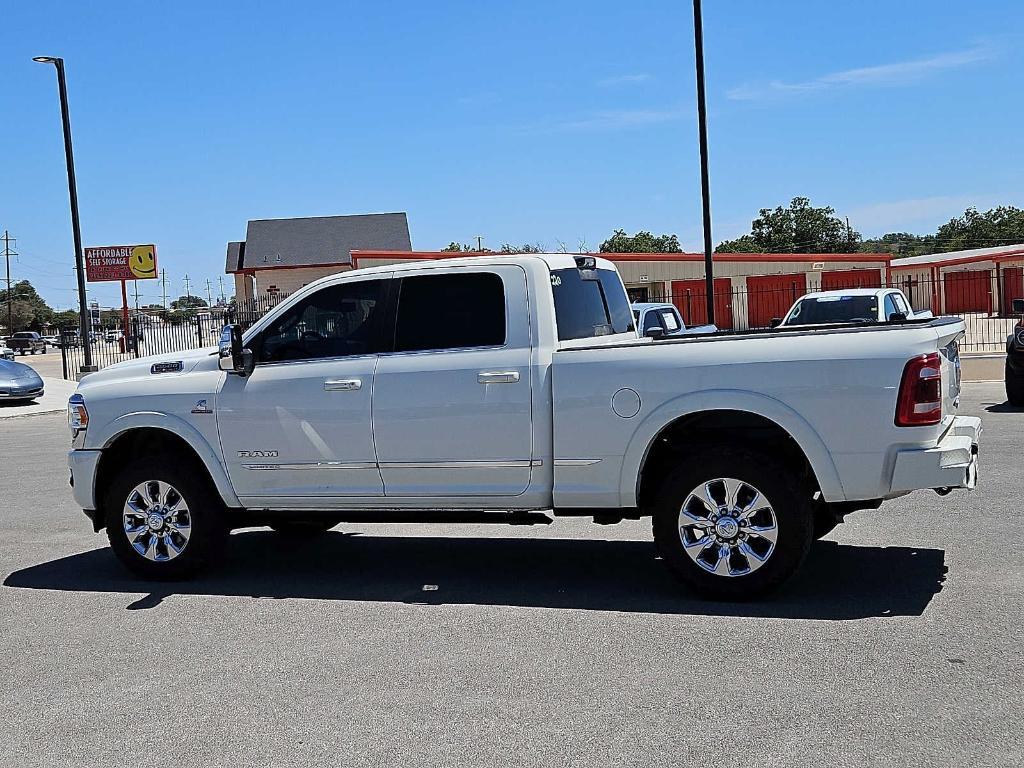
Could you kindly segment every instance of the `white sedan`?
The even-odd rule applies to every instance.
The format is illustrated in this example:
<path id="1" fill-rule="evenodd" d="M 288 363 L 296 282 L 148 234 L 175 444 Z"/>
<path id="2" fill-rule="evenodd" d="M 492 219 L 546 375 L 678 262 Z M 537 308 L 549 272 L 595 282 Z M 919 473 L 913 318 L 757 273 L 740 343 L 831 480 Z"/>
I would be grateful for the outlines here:
<path id="1" fill-rule="evenodd" d="M 809 293 L 797 299 L 783 320 L 775 325 L 794 326 L 865 322 L 893 322 L 911 319 L 925 319 L 933 316 L 930 311 L 915 312 L 901 290 L 889 288 L 861 288 L 855 289 L 822 291 Z"/>

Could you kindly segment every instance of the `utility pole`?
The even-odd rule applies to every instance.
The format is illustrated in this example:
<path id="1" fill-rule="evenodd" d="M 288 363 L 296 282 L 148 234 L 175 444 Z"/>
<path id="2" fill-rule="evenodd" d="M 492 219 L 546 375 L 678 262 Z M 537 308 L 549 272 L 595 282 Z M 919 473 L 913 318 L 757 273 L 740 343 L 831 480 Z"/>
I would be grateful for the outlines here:
<path id="1" fill-rule="evenodd" d="M 165 313 L 167 309 L 167 285 L 166 270 L 161 268 L 162 296 L 162 302 Z"/>
<path id="2" fill-rule="evenodd" d="M 77 190 L 73 155 L 71 131 L 64 62 L 62 58 L 50 56 L 37 56 L 32 59 L 38 63 L 53 64 L 56 70 L 61 111 L 69 192 L 69 197 L 72 225 L 79 297 L 80 332 L 82 336 L 83 354 L 83 364 L 80 372 L 86 373 L 94 372 L 92 352 L 92 343 L 90 337 L 91 321 L 86 304 L 86 277 L 80 227 Z"/>
<path id="3" fill-rule="evenodd" d="M 9 231 L 5 230 L 3 235 L 4 247 L 4 255 L 6 259 L 6 271 L 8 322 L 8 332 L 12 335 L 15 331 L 13 324 L 13 296 L 11 283 L 10 266 L 10 258 L 12 255 L 17 256 L 16 252 L 11 250 L 10 243 L 12 239 L 10 236 Z"/>
<path id="4" fill-rule="evenodd" d="M 139 294 L 137 280 L 133 281 L 134 296 L 134 300 L 136 313 L 140 312 L 139 311 Z"/>
<path id="5" fill-rule="evenodd" d="M 211 292 L 211 282 L 208 277 L 206 280 L 206 286 L 208 302 L 207 305 L 208 307 L 212 307 L 213 304 Z"/>
<path id="6" fill-rule="evenodd" d="M 477 250 L 478 252 L 482 252 L 482 238 L 481 234 L 476 236 L 477 242 Z"/>
<path id="7" fill-rule="evenodd" d="M 707 324 L 715 324 L 715 318 L 713 266 L 709 176 L 706 108 L 701 0 L 693 0 L 697 98 L 701 179 L 703 227 L 705 264 L 706 300 Z"/>
<path id="8" fill-rule="evenodd" d="M 224 292 L 223 277 L 221 274 L 218 279 L 220 290 L 220 304 L 226 304 L 226 297 Z"/>
<path id="9" fill-rule="evenodd" d="M 187 300 L 191 300 L 190 289 L 190 279 L 186 272 L 183 281 Z"/>

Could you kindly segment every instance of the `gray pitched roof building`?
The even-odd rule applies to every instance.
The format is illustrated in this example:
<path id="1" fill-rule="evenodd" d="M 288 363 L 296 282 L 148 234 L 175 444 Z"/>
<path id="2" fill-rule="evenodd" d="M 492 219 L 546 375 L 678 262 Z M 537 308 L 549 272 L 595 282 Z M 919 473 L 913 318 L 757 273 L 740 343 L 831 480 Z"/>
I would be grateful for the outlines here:
<path id="1" fill-rule="evenodd" d="M 253 220 L 248 222 L 245 240 L 227 243 L 225 272 L 234 275 L 236 296 L 239 301 L 268 294 L 278 296 L 285 295 L 321 277 L 352 268 L 352 250 L 412 251 L 406 212 L 391 213 Z"/>
<path id="2" fill-rule="evenodd" d="M 248 222 L 245 242 L 228 242 L 226 271 L 230 273 L 273 268 L 332 267 L 351 266 L 351 250 L 388 250 L 411 251 L 411 242 L 406 212 L 390 213 L 252 220 Z"/>

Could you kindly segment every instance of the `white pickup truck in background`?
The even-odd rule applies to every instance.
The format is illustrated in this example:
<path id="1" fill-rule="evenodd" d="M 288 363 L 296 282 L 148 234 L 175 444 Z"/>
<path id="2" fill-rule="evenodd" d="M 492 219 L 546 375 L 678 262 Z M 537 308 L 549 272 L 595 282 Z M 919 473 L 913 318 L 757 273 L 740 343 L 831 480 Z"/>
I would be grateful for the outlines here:
<path id="1" fill-rule="evenodd" d="M 219 348 L 126 361 L 85 377 L 68 406 L 73 445 L 69 458 L 74 496 L 126 565 L 144 578 L 184 578 L 219 557 L 230 528 L 265 524 L 281 531 L 324 530 L 342 521 L 550 522 L 552 516 L 588 516 L 601 523 L 651 516 L 657 551 L 673 573 L 703 595 L 738 599 L 754 597 L 778 585 L 797 570 L 814 540 L 848 513 L 918 489 L 973 488 L 981 420 L 955 415 L 959 397 L 958 343 L 964 322 L 951 318 L 851 327 L 790 328 L 654 340 L 638 338 L 625 289 L 610 261 L 564 255 L 495 255 L 352 271 L 308 284 L 246 331 L 227 326 Z"/>
<path id="2" fill-rule="evenodd" d="M 714 325 L 686 326 L 679 309 L 671 303 L 653 302 L 635 302 L 631 305 L 638 336 L 649 338 L 661 338 L 690 335 L 713 333 L 719 329 Z"/>
<path id="3" fill-rule="evenodd" d="M 856 289 L 842 289 L 814 292 L 805 295 L 796 300 L 787 314 L 776 326 L 799 326 L 844 323 L 902 322 L 909 319 L 914 320 L 929 319 L 933 317 L 932 311 L 914 311 L 902 290 L 891 288 L 860 288 Z"/>

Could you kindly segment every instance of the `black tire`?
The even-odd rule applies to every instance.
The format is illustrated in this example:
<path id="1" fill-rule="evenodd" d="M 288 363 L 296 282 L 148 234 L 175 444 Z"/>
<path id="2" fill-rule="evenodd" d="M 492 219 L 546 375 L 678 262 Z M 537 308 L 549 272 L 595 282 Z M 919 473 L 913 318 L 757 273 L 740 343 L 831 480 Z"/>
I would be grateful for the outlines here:
<path id="1" fill-rule="evenodd" d="M 106 530 L 111 547 L 118 558 L 130 571 L 143 578 L 154 580 L 173 580 L 191 577 L 221 558 L 229 530 L 224 520 L 222 503 L 211 481 L 195 463 L 171 454 L 154 454 L 131 462 L 116 475 L 103 496 Z M 137 486 L 149 481 L 163 482 L 175 489 L 187 508 L 187 518 L 176 522 L 186 522 L 188 537 L 179 554 L 162 561 L 149 559 L 134 548 L 123 518 L 125 507 Z M 158 554 L 159 546 L 153 543 L 151 535 L 149 540 L 143 539 L 138 545 L 146 547 L 146 551 Z M 171 551 L 165 543 L 162 550 L 165 555 Z M 140 526 L 139 534 L 148 533 Z"/>
<path id="2" fill-rule="evenodd" d="M 284 536 L 300 538 L 315 536 L 325 533 L 335 527 L 339 521 L 335 520 L 310 520 L 306 521 L 283 521 L 272 524 L 269 527 L 276 532 Z"/>
<path id="3" fill-rule="evenodd" d="M 1024 377 L 1013 370 L 1007 361 L 1004 368 L 1004 378 L 1007 400 L 1010 405 L 1019 407 L 1024 405 Z"/>
<path id="4" fill-rule="evenodd" d="M 657 552 L 675 576 L 703 597 L 728 600 L 748 600 L 764 595 L 779 586 L 799 569 L 811 546 L 814 530 L 811 494 L 794 471 L 767 456 L 734 449 L 714 448 L 680 461 L 680 466 L 665 479 L 657 496 L 653 518 L 654 538 Z M 720 546 L 711 539 L 711 544 L 691 551 L 716 555 L 715 568 L 735 570 L 739 575 L 710 572 L 696 563 L 687 553 L 679 523 L 682 508 L 692 491 L 714 480 L 724 478 L 734 479 L 755 488 L 769 504 L 774 513 L 777 536 L 773 549 L 759 534 L 751 532 L 745 544 L 751 549 L 755 547 L 767 555 L 758 563 L 738 550 L 722 562 L 719 557 Z M 771 519 L 771 512 L 757 512 L 750 517 L 755 523 L 764 524 Z M 699 529 L 687 528 L 686 537 Z"/>
<path id="5" fill-rule="evenodd" d="M 41 352 L 43 355 L 47 354 L 47 348 L 44 346 Z"/>

